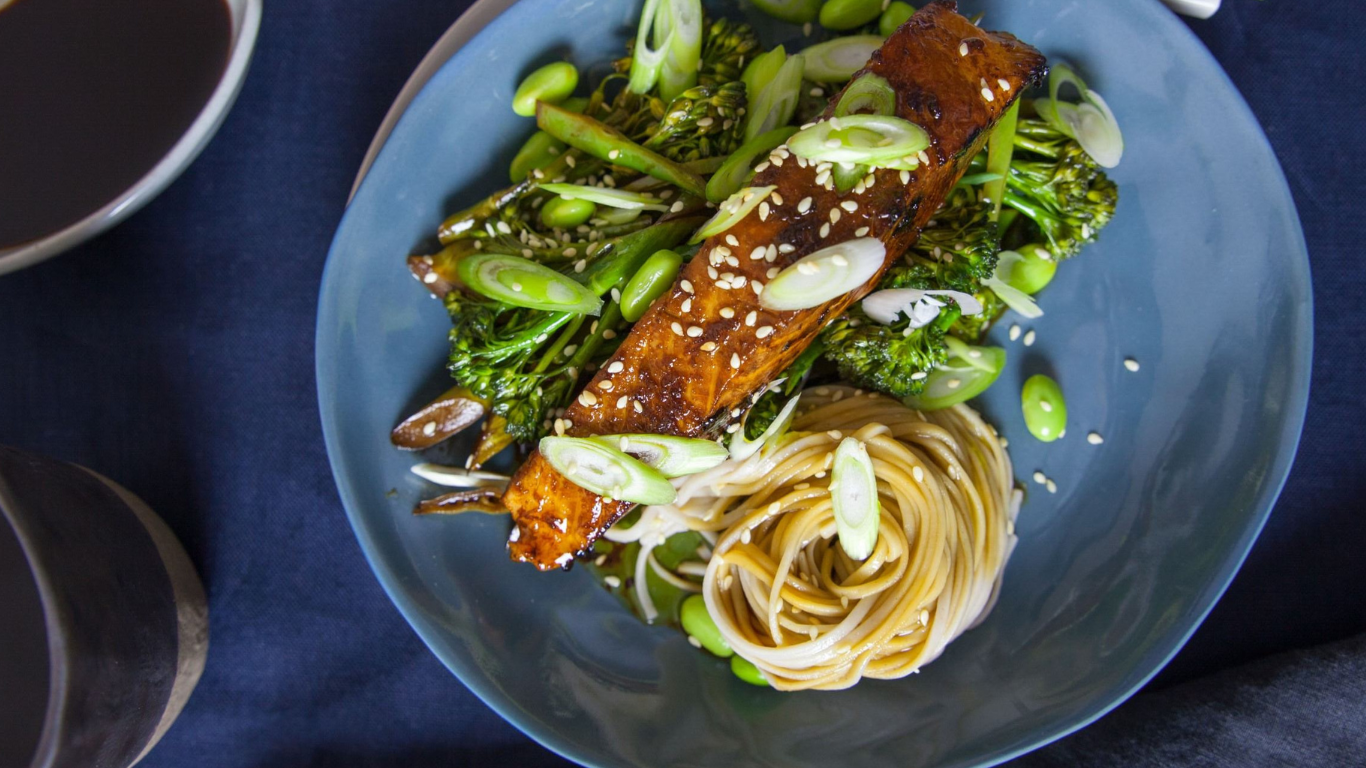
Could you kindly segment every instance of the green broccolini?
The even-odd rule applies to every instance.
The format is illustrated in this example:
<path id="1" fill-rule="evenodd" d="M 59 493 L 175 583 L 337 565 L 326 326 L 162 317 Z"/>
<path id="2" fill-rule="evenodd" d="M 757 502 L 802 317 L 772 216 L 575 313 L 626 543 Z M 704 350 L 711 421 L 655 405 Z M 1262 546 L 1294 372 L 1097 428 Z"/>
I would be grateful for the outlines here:
<path id="1" fill-rule="evenodd" d="M 977 201 L 972 189 L 960 188 L 954 192 L 931 220 L 915 244 L 907 253 L 911 274 L 898 277 L 899 284 L 882 284 L 880 288 L 911 287 L 930 289 L 948 289 L 977 294 L 982 281 L 994 275 L 999 247 L 996 226 L 990 219 L 991 205 Z"/>
<path id="2" fill-rule="evenodd" d="M 1025 216 L 1040 237 L 1024 236 L 1023 241 L 1045 239 L 1056 258 L 1069 258 L 1097 239 L 1099 232 L 1111 221 L 1118 199 L 1118 189 L 1093 159 L 1089 157 L 1077 142 L 1038 119 L 1020 119 L 1016 140 L 1016 157 L 1012 163 L 1005 203 Z"/>
<path id="3" fill-rule="evenodd" d="M 924 388 L 925 375 L 943 364 L 947 358 L 946 331 L 960 315 L 958 309 L 950 303 L 932 323 L 915 329 L 909 328 L 909 320 L 903 317 L 896 324 L 884 325 L 871 321 L 857 308 L 852 309 L 830 324 L 822 334 L 823 357 L 835 365 L 841 379 L 857 386 L 873 389 L 900 398 L 918 394 Z"/>
<path id="4" fill-rule="evenodd" d="M 712 21 L 704 34 L 701 56 L 701 68 L 698 74 L 698 85 L 713 86 L 738 81 L 746 64 L 764 50 L 755 31 L 750 25 L 723 18 Z"/>

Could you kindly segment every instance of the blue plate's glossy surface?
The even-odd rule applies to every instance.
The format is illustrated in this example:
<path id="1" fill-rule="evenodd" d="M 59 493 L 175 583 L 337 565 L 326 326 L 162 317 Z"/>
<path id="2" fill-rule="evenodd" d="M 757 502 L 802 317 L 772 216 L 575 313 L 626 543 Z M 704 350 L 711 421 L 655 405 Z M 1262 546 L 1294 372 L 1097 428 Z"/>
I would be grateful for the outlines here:
<path id="1" fill-rule="evenodd" d="M 1129 143 L 1115 176 L 1123 189 L 1119 213 L 1099 244 L 1065 267 L 1045 293 L 1034 347 L 1005 341 L 1013 359 L 1001 382 L 978 404 L 1006 433 L 1022 480 L 1040 468 L 1059 483 L 1056 496 L 1031 483 L 1001 601 L 992 616 L 916 677 L 833 693 L 779 694 L 747 686 L 671 631 L 641 625 L 581 571 L 543 575 L 505 559 L 505 519 L 413 519 L 414 500 L 433 491 L 406 472 L 413 458 L 390 449 L 386 433 L 410 408 L 441 391 L 447 318 L 405 270 L 401 257 L 427 247 L 443 215 L 504 181 L 507 162 L 532 127 L 507 106 L 521 74 L 566 54 L 580 65 L 598 65 L 619 54 L 639 4 L 622 0 L 520 0 L 439 70 L 402 117 L 350 206 L 335 238 L 322 287 L 317 340 L 319 395 L 328 448 L 344 504 L 369 560 L 393 600 L 434 652 L 477 694 L 525 732 L 565 756 L 594 765 L 990 765 L 1076 729 L 1127 697 L 1177 650 L 1225 588 L 1262 526 L 1293 458 L 1307 396 L 1311 335 L 1309 268 L 1296 213 L 1275 158 L 1242 99 L 1194 37 L 1156 1 L 1111 3 L 1047 0 L 973 3 L 993 27 L 1011 30 L 1052 56 L 1074 61 L 1116 110 Z M 1047 447 L 1028 438 L 1017 407 L 1019 383 L 1037 371 L 1051 371 L 1067 393 L 1072 420 L 1068 437 Z M 1101 447 L 1086 443 L 1091 429 L 1106 436 Z M 1135 374 L 1121 364 L 1130 355 L 1143 364 Z"/>

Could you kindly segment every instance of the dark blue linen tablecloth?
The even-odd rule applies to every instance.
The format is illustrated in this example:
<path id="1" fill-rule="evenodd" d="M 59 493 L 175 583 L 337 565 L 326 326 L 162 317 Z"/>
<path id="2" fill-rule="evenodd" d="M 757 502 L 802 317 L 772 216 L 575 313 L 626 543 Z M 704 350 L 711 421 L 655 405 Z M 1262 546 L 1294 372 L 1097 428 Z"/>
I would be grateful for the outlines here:
<path id="1" fill-rule="evenodd" d="M 485 708 L 425 649 L 381 591 L 346 524 L 324 454 L 315 400 L 313 334 L 316 297 L 326 251 L 360 160 L 389 104 L 426 50 L 468 4 L 461 0 L 270 0 L 252 69 L 235 110 L 198 162 L 162 196 L 125 224 L 70 254 L 0 280 L 0 441 L 90 466 L 143 496 L 182 539 L 204 578 L 211 604 L 211 647 L 207 671 L 181 718 L 143 765 L 161 767 L 434 766 L 473 764 L 564 765 Z M 1276 511 L 1241 574 L 1188 646 L 1148 689 L 1096 728 L 1030 759 L 1041 765 L 1111 764 L 1120 735 L 1145 722 L 1158 739 L 1173 696 L 1187 697 L 1182 718 L 1205 718 L 1198 692 L 1227 690 L 1221 681 L 1171 687 L 1273 653 L 1339 640 L 1366 631 L 1366 592 L 1359 588 L 1366 532 L 1363 425 L 1366 359 L 1357 320 L 1366 299 L 1366 270 L 1362 269 L 1363 110 L 1365 3 L 1227 0 L 1215 20 L 1192 23 L 1251 103 L 1286 169 L 1308 236 L 1316 288 L 1316 351 L 1312 398 L 1299 458 Z M 1212 765 L 1196 746 L 1148 765 Z M 1295 660 L 1293 679 L 1304 680 L 1303 665 L 1341 656 L 1336 650 Z M 1341 712 L 1330 707 L 1280 721 L 1304 728 L 1304 717 Z M 1336 678 L 1360 674 L 1361 665 L 1337 665 Z M 1292 753 L 1262 764 L 1298 765 Z"/>

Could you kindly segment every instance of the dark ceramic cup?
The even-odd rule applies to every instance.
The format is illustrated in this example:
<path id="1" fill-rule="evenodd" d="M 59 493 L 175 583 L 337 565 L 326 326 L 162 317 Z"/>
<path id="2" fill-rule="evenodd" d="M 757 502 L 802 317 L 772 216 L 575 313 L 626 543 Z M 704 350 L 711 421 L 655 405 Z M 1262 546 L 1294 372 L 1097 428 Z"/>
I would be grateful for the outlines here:
<path id="1" fill-rule="evenodd" d="M 207 610 L 202 586 L 183 549 L 165 524 L 140 500 L 111 481 L 83 468 L 0 446 L 0 670 L 0 768 L 125 768 L 137 762 L 163 735 L 183 707 L 203 670 L 207 649 Z"/>

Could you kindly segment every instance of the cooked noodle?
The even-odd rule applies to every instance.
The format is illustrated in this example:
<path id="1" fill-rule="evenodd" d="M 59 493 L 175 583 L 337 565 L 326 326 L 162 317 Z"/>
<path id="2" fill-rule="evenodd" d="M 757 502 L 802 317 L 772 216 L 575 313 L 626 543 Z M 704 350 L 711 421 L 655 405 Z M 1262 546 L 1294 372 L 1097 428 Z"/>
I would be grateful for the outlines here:
<path id="1" fill-rule="evenodd" d="M 776 689 L 844 689 L 864 678 L 898 678 L 912 673 L 938 656 L 949 642 L 981 620 L 992 606 L 1005 563 L 1015 542 L 1014 518 L 1019 502 L 1009 458 L 994 430 L 966 405 L 922 414 L 884 396 L 866 395 L 847 387 L 834 386 L 805 391 L 791 434 L 743 462 L 732 462 L 680 480 L 674 504 L 646 508 L 635 526 L 608 534 L 615 540 L 640 540 L 645 553 L 673 532 L 695 530 L 716 540 L 701 588 L 710 614 L 735 652 L 757 665 Z M 842 437 L 853 434 L 866 444 L 878 481 L 881 511 L 877 546 L 868 560 L 853 563 L 838 546 L 829 488 L 832 456 Z"/>

